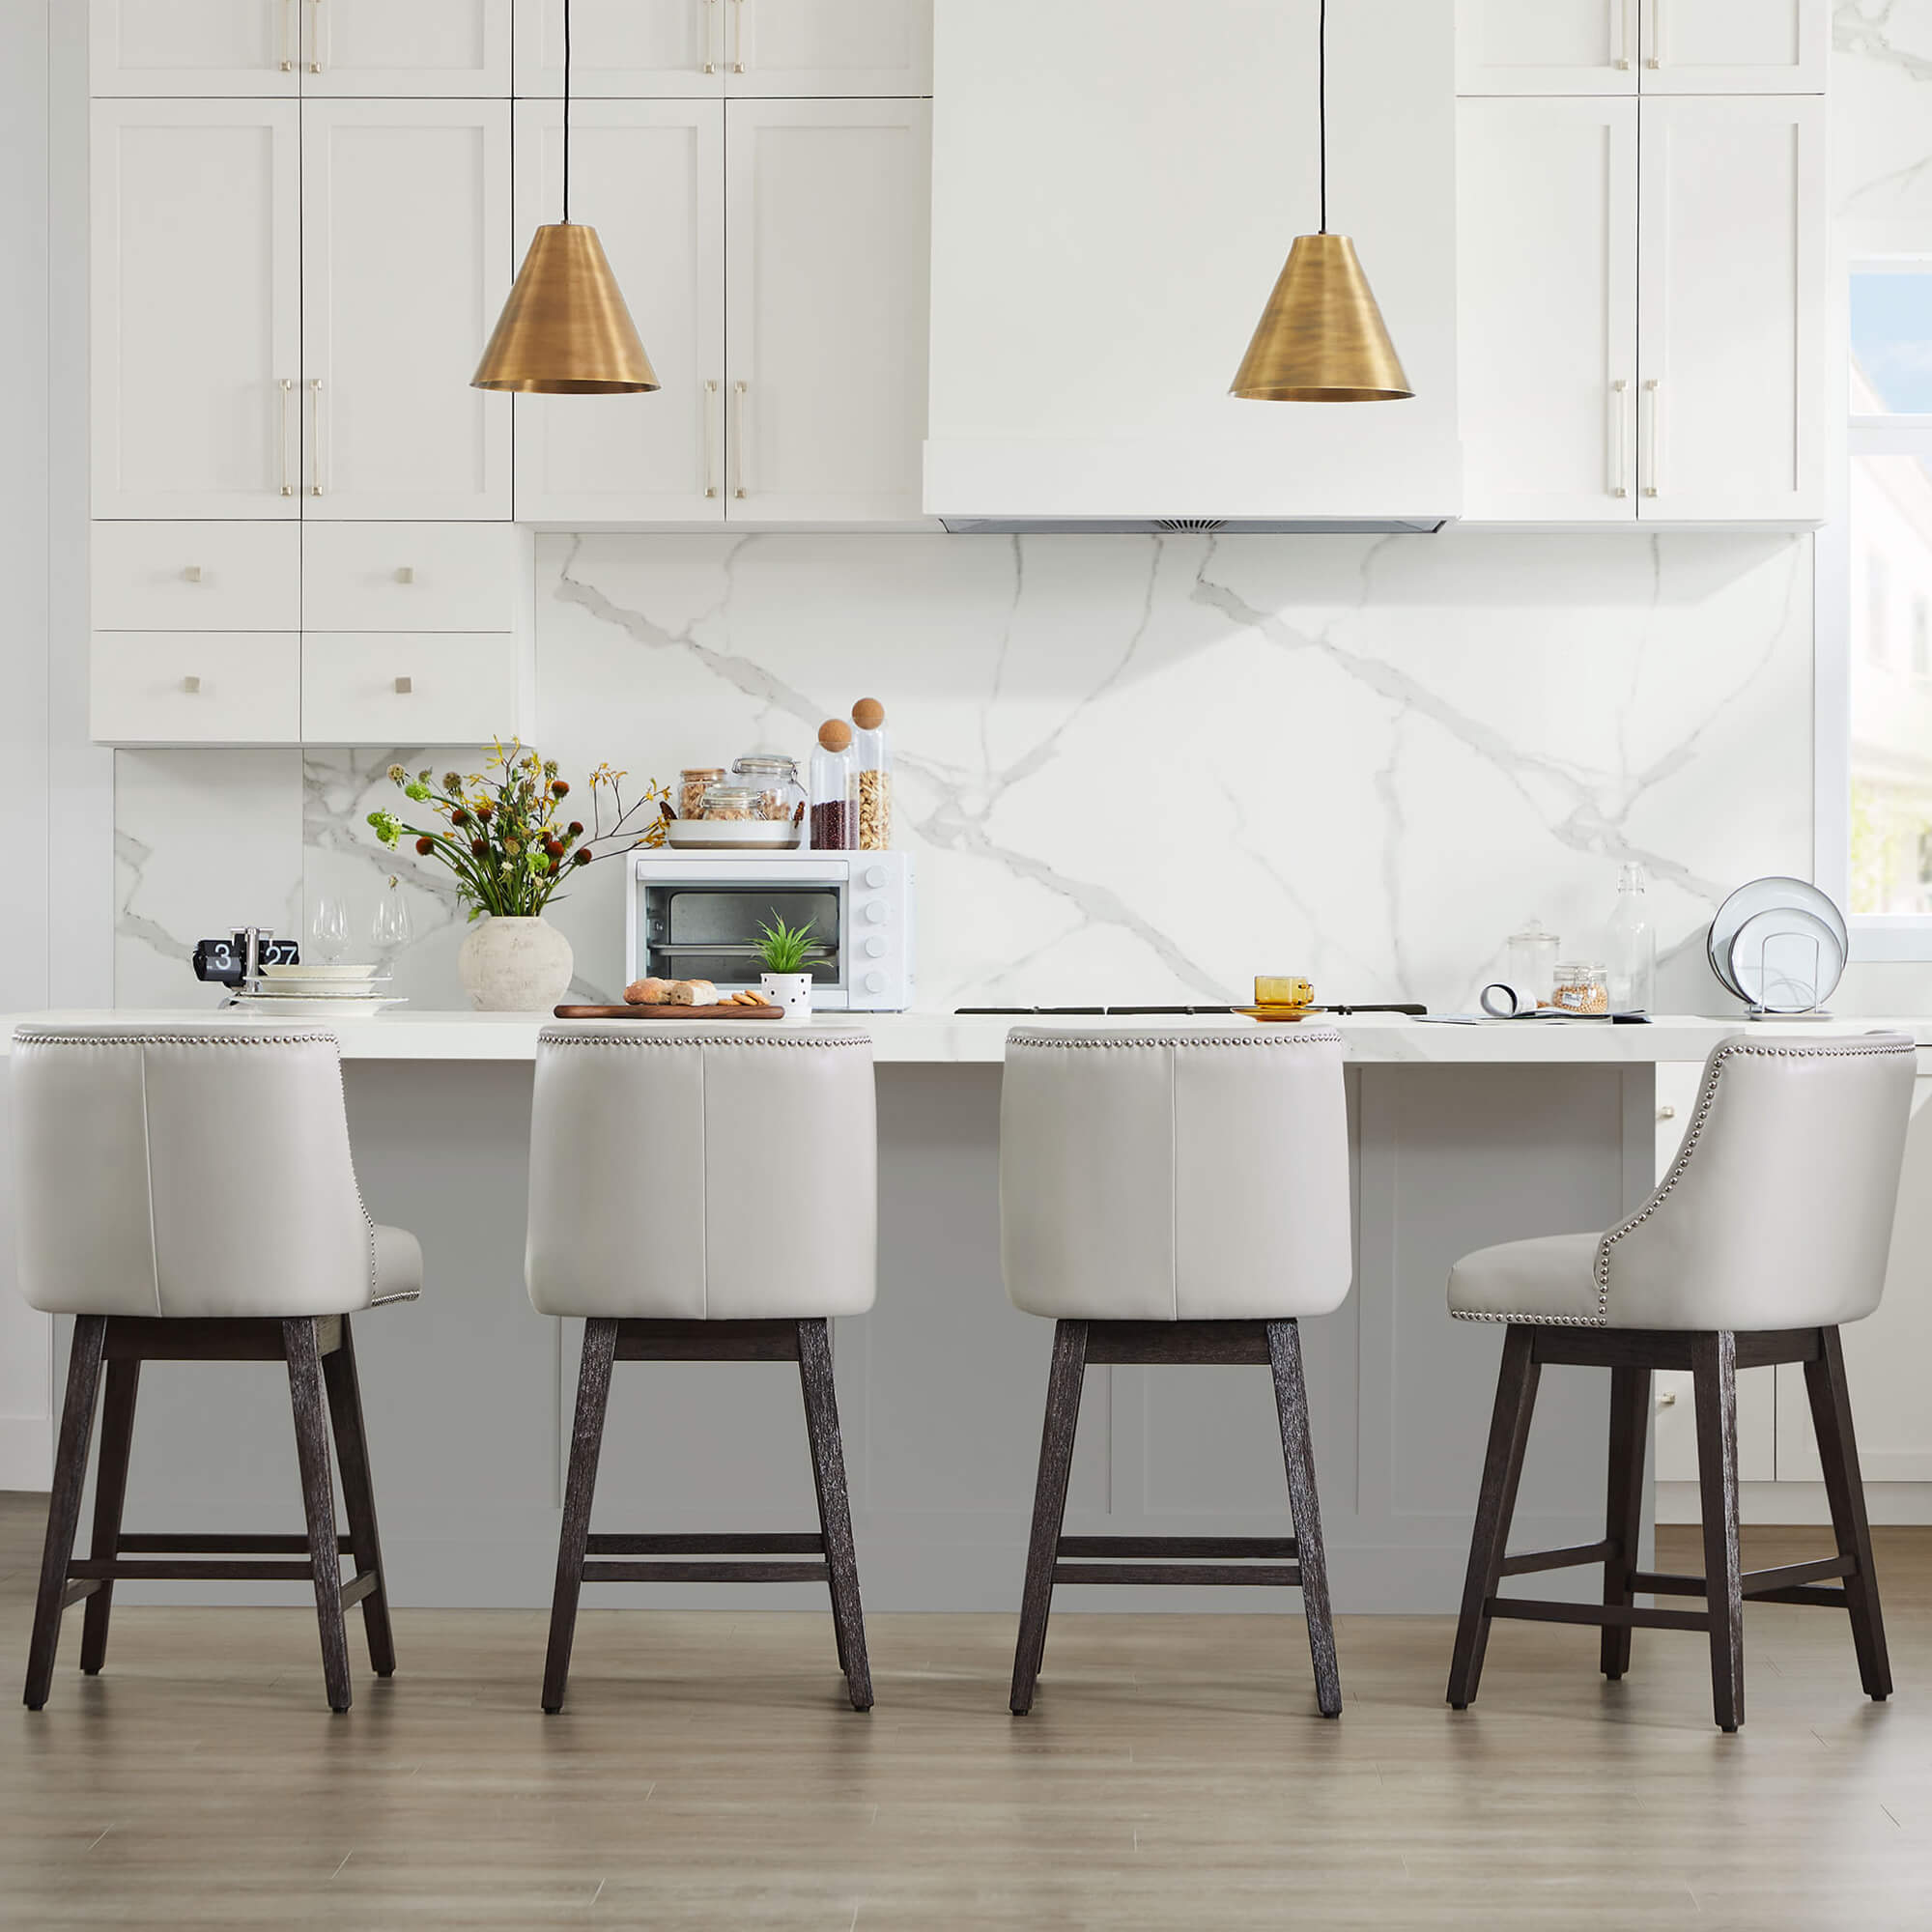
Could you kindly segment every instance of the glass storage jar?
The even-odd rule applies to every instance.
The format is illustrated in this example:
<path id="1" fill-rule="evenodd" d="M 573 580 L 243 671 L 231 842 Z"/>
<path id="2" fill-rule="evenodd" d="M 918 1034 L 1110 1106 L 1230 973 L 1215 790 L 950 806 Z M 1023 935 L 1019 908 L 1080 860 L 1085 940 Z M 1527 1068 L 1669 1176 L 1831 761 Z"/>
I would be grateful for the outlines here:
<path id="1" fill-rule="evenodd" d="M 797 760 L 781 754 L 757 753 L 739 757 L 733 764 L 733 781 L 758 792 L 760 818 L 802 826 L 807 792 L 799 777 Z"/>
<path id="2" fill-rule="evenodd" d="M 701 815 L 704 794 L 710 785 L 724 781 L 726 777 L 724 768 L 686 768 L 680 772 L 676 810 L 681 818 L 694 819 Z"/>
<path id="3" fill-rule="evenodd" d="M 1573 961 L 1556 965 L 1550 1005 L 1560 1012 L 1589 1015 L 1605 1015 L 1609 1009 L 1607 969 L 1603 963 Z"/>
<path id="4" fill-rule="evenodd" d="M 762 817 L 760 794 L 749 785 L 727 782 L 715 782 L 706 788 L 698 814 L 699 819 L 717 821 L 722 820 L 750 821 Z"/>

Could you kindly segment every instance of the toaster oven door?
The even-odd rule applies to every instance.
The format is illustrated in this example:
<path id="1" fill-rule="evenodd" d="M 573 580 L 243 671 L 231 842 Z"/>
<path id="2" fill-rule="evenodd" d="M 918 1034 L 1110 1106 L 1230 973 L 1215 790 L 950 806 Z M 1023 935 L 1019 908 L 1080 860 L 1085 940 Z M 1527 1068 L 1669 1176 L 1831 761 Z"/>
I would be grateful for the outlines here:
<path id="1" fill-rule="evenodd" d="M 764 967 L 758 952 L 759 928 L 781 920 L 788 927 L 810 926 L 821 952 L 810 968 L 815 987 L 842 989 L 845 936 L 842 930 L 843 891 L 838 884 L 707 881 L 691 883 L 654 882 L 641 886 L 639 944 L 639 977 L 711 980 L 722 991 L 756 986 Z"/>

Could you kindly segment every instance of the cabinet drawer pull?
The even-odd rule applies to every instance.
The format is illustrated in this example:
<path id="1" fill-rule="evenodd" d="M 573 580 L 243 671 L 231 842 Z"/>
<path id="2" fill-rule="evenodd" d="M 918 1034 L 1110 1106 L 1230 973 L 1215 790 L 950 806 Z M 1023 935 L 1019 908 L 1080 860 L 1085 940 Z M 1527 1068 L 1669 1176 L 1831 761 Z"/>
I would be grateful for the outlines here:
<path id="1" fill-rule="evenodd" d="M 415 574 L 412 566 L 405 565 L 397 568 L 394 573 L 394 581 L 399 584 L 407 585 L 414 583 Z"/>
<path id="2" fill-rule="evenodd" d="M 298 0 L 282 0 L 279 71 L 286 73 L 294 72 L 297 62 L 297 43 L 298 39 Z"/>
<path id="3" fill-rule="evenodd" d="M 281 469 L 280 496 L 291 498 L 296 493 L 294 477 L 293 440 L 294 381 L 286 378 L 279 380 L 278 386 L 281 393 Z"/>
<path id="4" fill-rule="evenodd" d="M 188 695 L 198 695 L 201 690 L 201 678 L 194 674 L 185 675 L 182 681 L 183 692 Z"/>
<path id="5" fill-rule="evenodd" d="M 1644 381 L 1642 394 L 1644 410 L 1639 428 L 1639 463 L 1641 495 L 1647 498 L 1658 497 L 1660 465 L 1659 444 L 1661 407 L 1661 379 L 1651 378 Z"/>
<path id="6" fill-rule="evenodd" d="M 1674 1105 L 1666 1103 L 1658 1107 L 1656 1117 L 1659 1122 L 1666 1122 L 1676 1119 L 1677 1110 Z"/>
<path id="7" fill-rule="evenodd" d="M 705 75 L 713 75 L 717 72 L 716 48 L 716 31 L 718 0 L 702 0 L 703 11 L 702 25 L 704 55 L 701 71 Z"/>
<path id="8" fill-rule="evenodd" d="M 1613 66 L 1620 71 L 1629 71 L 1633 66 L 1633 35 L 1636 0 L 1611 0 L 1611 36 L 1620 45 L 1621 51 L 1614 57 Z"/>
<path id="9" fill-rule="evenodd" d="M 704 495 L 707 499 L 714 499 L 719 496 L 716 463 L 715 426 L 720 384 L 715 378 L 703 382 L 703 398 Z"/>
<path id="10" fill-rule="evenodd" d="M 412 694 L 412 677 L 406 675 L 401 675 L 394 678 L 394 690 L 397 695 L 407 696 Z"/>
<path id="11" fill-rule="evenodd" d="M 323 49 L 323 26 L 322 0 L 309 0 L 311 11 L 308 72 L 319 76 L 324 71 Z"/>
<path id="12" fill-rule="evenodd" d="M 1646 68 L 1653 71 L 1661 70 L 1663 65 L 1663 0 L 1651 0 L 1651 39 L 1650 52 L 1645 62 Z"/>
<path id="13" fill-rule="evenodd" d="M 732 492 L 734 498 L 742 500 L 748 497 L 745 458 L 745 421 L 748 405 L 749 384 L 741 380 L 733 384 L 736 406 L 733 427 L 733 467 L 734 481 Z"/>
<path id="14" fill-rule="evenodd" d="M 731 0 L 733 24 L 731 72 L 742 75 L 748 71 L 744 56 L 744 15 L 747 0 Z"/>
<path id="15" fill-rule="evenodd" d="M 311 473 L 310 496 L 320 497 L 325 494 L 323 438 L 323 384 L 320 378 L 311 378 L 308 383 L 311 405 Z"/>
<path id="16" fill-rule="evenodd" d="M 1610 384 L 1610 400 L 1613 421 L 1613 460 L 1610 493 L 1616 498 L 1627 498 L 1629 492 L 1629 435 L 1627 403 L 1629 384 L 1627 379 L 1617 379 Z"/>
<path id="17" fill-rule="evenodd" d="M 199 584 L 203 580 L 203 568 L 198 564 L 189 564 L 183 569 L 183 580 L 191 584 Z"/>
<path id="18" fill-rule="evenodd" d="M 1675 1406 L 1678 1400 L 1677 1393 L 1673 1390 L 1667 1390 L 1660 1393 L 1657 1399 L 1657 1406 L 1660 1409 Z"/>

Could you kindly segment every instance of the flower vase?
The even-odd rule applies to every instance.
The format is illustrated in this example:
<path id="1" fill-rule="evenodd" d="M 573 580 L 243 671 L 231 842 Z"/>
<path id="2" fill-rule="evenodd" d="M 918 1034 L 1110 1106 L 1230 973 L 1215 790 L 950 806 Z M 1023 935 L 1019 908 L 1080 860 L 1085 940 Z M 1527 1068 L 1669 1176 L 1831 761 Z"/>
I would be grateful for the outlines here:
<path id="1" fill-rule="evenodd" d="M 567 938 L 541 917 L 487 917 L 468 933 L 458 952 L 458 973 L 472 1007 L 479 1011 L 549 1012 L 567 996 L 574 966 L 573 951 Z"/>

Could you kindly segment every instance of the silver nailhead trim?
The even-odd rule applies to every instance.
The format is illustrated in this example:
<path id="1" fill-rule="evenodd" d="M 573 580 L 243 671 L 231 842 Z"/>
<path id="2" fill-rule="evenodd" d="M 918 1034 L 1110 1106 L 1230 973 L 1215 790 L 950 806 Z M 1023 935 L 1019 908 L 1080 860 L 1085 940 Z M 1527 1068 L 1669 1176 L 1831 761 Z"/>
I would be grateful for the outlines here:
<path id="1" fill-rule="evenodd" d="M 1072 1037 L 1047 1032 L 1033 1032 L 1016 1029 L 1009 1033 L 1007 1045 L 1064 1049 L 1179 1046 L 1281 1047 L 1342 1041 L 1343 1037 L 1334 1029 L 1322 1029 L 1230 1034 L 1195 1034 L 1179 1032 L 1160 1035 L 1121 1035 L 1102 1037 Z"/>
<path id="2" fill-rule="evenodd" d="M 1914 1041 L 1894 1036 L 1882 1044 L 1864 1038 L 1782 1045 L 1736 1039 L 1719 1048 L 1711 1060 L 1693 1119 L 1671 1170 L 1642 1209 L 1602 1236 L 1596 1256 L 1597 1310 L 1594 1316 L 1522 1312 L 1450 1311 L 1454 1319 L 1584 1327 L 1609 1327 L 1607 1311 L 1611 1248 L 1654 1214 L 1687 1170 L 1714 1106 L 1723 1066 L 1730 1059 L 1744 1055 L 1771 1058 L 1821 1058 L 1917 1055 Z"/>
<path id="3" fill-rule="evenodd" d="M 786 1034 L 776 1031 L 767 1034 L 717 1035 L 679 1031 L 648 1030 L 640 1023 L 637 1032 L 586 1034 L 540 1031 L 538 1044 L 554 1046 L 602 1046 L 634 1047 L 727 1046 L 822 1048 L 871 1046 L 871 1037 L 864 1032 L 812 1035 Z"/>

